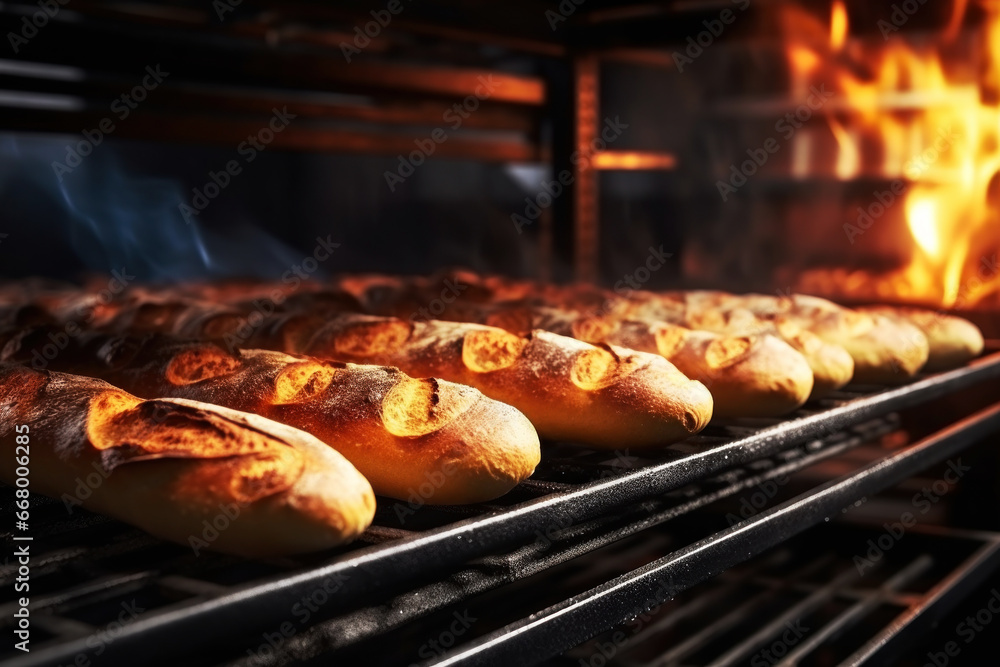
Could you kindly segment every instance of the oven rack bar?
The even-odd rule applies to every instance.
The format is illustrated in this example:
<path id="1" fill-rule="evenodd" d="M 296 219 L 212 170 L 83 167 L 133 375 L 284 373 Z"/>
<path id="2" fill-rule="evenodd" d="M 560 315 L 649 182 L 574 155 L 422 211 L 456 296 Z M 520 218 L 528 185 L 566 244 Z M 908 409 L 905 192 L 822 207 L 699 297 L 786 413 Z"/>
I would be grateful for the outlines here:
<path id="1" fill-rule="evenodd" d="M 481 559 L 439 581 L 407 590 L 383 604 L 360 609 L 320 624 L 302 633 L 282 647 L 283 657 L 303 660 L 356 645 L 485 592 L 522 580 L 611 544 L 761 485 L 770 480 L 780 479 L 827 459 L 896 431 L 899 427 L 898 417 L 893 415 L 878 421 L 877 425 L 862 425 L 848 433 L 838 433 L 824 441 L 821 446 L 804 446 L 777 458 L 760 461 L 768 466 L 763 469 L 749 469 L 737 479 L 727 474 L 659 498 L 650 500 L 583 523 L 546 533 L 537 540 L 510 553 Z M 231 665 L 253 664 L 244 659 Z"/>
<path id="2" fill-rule="evenodd" d="M 307 569 L 267 576 L 217 594 L 205 594 L 173 605 L 130 623 L 103 653 L 110 656 L 148 655 L 148 646 L 160 646 L 163 661 L 194 647 L 215 645 L 233 635 L 267 631 L 284 623 L 293 604 L 330 581 L 338 581 L 339 589 L 323 613 L 329 618 L 360 596 L 370 596 L 409 584 L 418 579 L 442 575 L 475 558 L 511 550 L 534 539 L 535 531 L 554 525 L 577 524 L 755 462 L 882 415 L 919 404 L 1000 376 L 1000 353 L 994 353 L 963 368 L 925 378 L 911 384 L 842 402 L 827 402 L 820 411 L 801 411 L 793 418 L 760 428 L 761 421 L 738 422 L 728 432 L 745 434 L 727 439 L 710 438 L 683 443 L 667 451 L 665 460 L 583 484 L 544 483 L 529 489 L 528 498 L 549 488 L 548 494 L 511 506 L 492 506 L 487 513 L 402 537 L 355 549 L 335 559 L 308 565 Z M 69 656 L 93 654 L 85 636 L 16 660 L 12 665 L 57 665 Z M 173 639 L 180 634 L 188 639 L 183 647 Z M 462 512 L 483 512 L 482 508 L 463 508 Z M 523 498 L 516 489 L 512 498 Z"/>
<path id="3" fill-rule="evenodd" d="M 626 627 L 626 639 L 618 643 L 615 655 L 607 660 L 606 667 L 651 667 L 670 663 L 687 667 L 719 667 L 762 662 L 786 667 L 799 664 L 836 664 L 844 666 L 893 664 L 900 651 L 911 649 L 922 633 L 932 628 L 1000 567 L 1000 533 L 918 524 L 912 527 L 909 538 L 893 549 L 893 562 L 880 561 L 862 575 L 856 570 L 850 545 L 861 545 L 882 535 L 882 527 L 868 521 L 856 522 L 850 516 L 828 527 L 817 527 L 682 594 L 638 630 Z M 765 656 L 762 651 L 778 642 L 787 626 L 774 624 L 769 630 L 748 618 L 767 619 L 788 609 L 775 600 L 777 595 L 801 612 L 789 621 L 806 623 L 809 631 L 780 655 Z M 588 662 L 612 636 L 610 630 L 547 663 L 552 667 Z M 745 612 L 743 618 L 727 619 L 734 602 Z M 682 652 L 676 649 L 694 634 L 702 635 Z M 840 585 L 831 589 L 829 582 L 836 580 Z"/>
<path id="4" fill-rule="evenodd" d="M 561 653 L 647 610 L 634 601 L 643 600 L 648 592 L 665 585 L 676 594 L 762 552 L 835 515 L 847 504 L 862 496 L 875 494 L 930 466 L 941 462 L 986 436 L 1000 431 L 1000 402 L 860 470 L 832 481 L 645 566 L 476 640 L 466 647 L 430 664 L 443 666 L 531 665 Z"/>

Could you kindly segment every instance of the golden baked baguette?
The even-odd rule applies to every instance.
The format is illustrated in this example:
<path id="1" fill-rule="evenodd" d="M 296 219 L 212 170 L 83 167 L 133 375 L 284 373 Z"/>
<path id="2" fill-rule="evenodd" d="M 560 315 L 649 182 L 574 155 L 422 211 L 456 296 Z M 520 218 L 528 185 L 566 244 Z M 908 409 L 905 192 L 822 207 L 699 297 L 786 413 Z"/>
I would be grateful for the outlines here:
<path id="1" fill-rule="evenodd" d="M 692 329 L 733 336 L 748 336 L 771 335 L 779 338 L 803 356 L 809 365 L 814 377 L 813 388 L 808 399 L 814 400 L 824 397 L 849 383 L 853 377 L 855 365 L 853 358 L 843 346 L 825 340 L 803 326 L 801 321 L 797 323 L 789 319 L 773 318 L 767 315 L 759 316 L 750 310 L 742 307 L 734 307 L 734 301 L 720 302 L 729 304 L 713 309 L 701 309 L 688 306 L 681 321 L 686 326 Z"/>
<path id="2" fill-rule="evenodd" d="M 688 318 L 700 318 L 699 325 L 711 328 L 714 321 L 725 323 L 734 317 L 747 323 L 749 315 L 774 323 L 778 331 L 808 331 L 826 343 L 844 348 L 854 361 L 853 382 L 865 384 L 900 384 L 913 378 L 926 363 L 929 353 L 927 339 L 917 328 L 908 323 L 845 308 L 825 299 L 805 295 L 773 296 L 756 294 L 734 295 L 717 292 L 672 293 L 671 299 L 685 298 Z M 820 354 L 816 360 L 833 359 L 827 354 Z"/>
<path id="3" fill-rule="evenodd" d="M 875 307 L 862 308 L 861 311 L 886 317 L 896 322 L 901 322 L 915 326 L 926 336 L 929 346 L 929 356 L 923 370 L 928 371 L 941 371 L 959 367 L 980 355 L 984 348 L 984 340 L 981 332 L 974 324 L 962 318 L 945 313 L 910 307 L 899 307 L 879 306 Z"/>
<path id="4" fill-rule="evenodd" d="M 712 417 L 712 397 L 702 383 L 690 380 L 660 356 L 609 346 L 597 346 L 536 329 L 523 336 L 485 325 L 432 321 L 408 322 L 400 319 L 358 315 L 344 315 L 332 318 L 309 339 L 299 343 L 300 348 L 292 351 L 327 359 L 398 366 L 411 375 L 437 377 L 472 386 L 492 398 L 513 405 L 527 415 L 541 436 L 606 448 L 651 446 L 673 442 L 700 431 Z"/>
<path id="5" fill-rule="evenodd" d="M 774 333 L 798 352 L 803 355 L 812 370 L 814 378 L 813 390 L 810 395 L 810 401 L 822 398 L 847 385 L 854 377 L 855 365 L 854 359 L 845 347 L 824 340 L 811 331 L 791 322 L 779 320 L 773 321 Z"/>
<path id="6" fill-rule="evenodd" d="M 898 385 L 914 378 L 928 360 L 929 350 L 927 338 L 913 325 L 881 316 L 844 309 L 833 310 L 795 311 L 777 317 L 777 322 L 786 325 L 791 324 L 807 330 L 829 343 L 843 347 L 853 358 L 855 366 L 853 383 Z"/>
<path id="7" fill-rule="evenodd" d="M 806 360 L 786 343 L 771 335 L 727 336 L 705 331 L 696 331 L 663 322 L 616 320 L 608 318 L 579 318 L 571 324 L 572 334 L 579 339 L 594 343 L 602 342 L 661 355 L 690 378 L 704 382 L 713 396 L 715 417 L 767 417 L 785 414 L 801 406 L 810 395 L 814 381 L 813 374 Z"/>
<path id="8" fill-rule="evenodd" d="M 689 377 L 703 381 L 714 378 L 709 387 L 715 400 L 715 414 L 719 416 L 759 416 L 783 414 L 802 404 L 801 393 L 806 384 L 813 388 L 806 394 L 809 401 L 821 398 L 846 385 L 853 375 L 854 361 L 842 347 L 827 343 L 815 335 L 792 324 L 761 320 L 748 311 L 675 311 L 646 307 L 648 301 L 604 316 L 588 317 L 553 309 L 499 309 L 489 315 L 486 322 L 512 330 L 527 320 L 537 327 L 591 342 L 605 342 L 629 348 L 662 354 Z M 651 336 L 655 330 L 673 332 L 677 339 L 693 345 L 658 346 Z M 778 355 L 789 355 L 786 345 L 803 357 L 814 377 L 808 382 L 795 353 L 786 364 Z M 723 363 L 714 353 L 723 346 L 733 354 Z M 721 366 L 708 362 L 706 355 L 711 348 Z M 649 319 L 653 312 L 671 318 L 666 320 Z M 780 339 L 781 343 L 761 341 L 764 336 Z M 711 332 L 714 336 L 691 335 L 695 332 Z M 740 395 L 745 396 L 746 405 L 740 406 Z M 770 378 L 765 372 L 770 364 L 772 371 Z M 736 370 L 736 364 L 748 371 Z"/>
<path id="9" fill-rule="evenodd" d="M 84 481 L 100 476 L 99 483 L 86 482 L 89 493 L 75 499 L 85 508 L 120 519 L 161 538 L 185 544 L 206 536 L 207 525 L 216 527 L 206 547 L 244 556 L 270 556 L 322 550 L 354 538 L 372 522 L 375 504 L 370 484 L 340 455 L 305 432 L 253 415 L 184 399 L 143 400 L 97 379 L 0 364 L 0 441 L 4 450 L 0 470 L 4 482 L 14 484 L 18 456 L 28 456 L 31 490 L 56 498 L 76 494 Z M 28 434 L 17 450 L 16 434 Z"/>
<path id="10" fill-rule="evenodd" d="M 489 399 L 475 389 L 440 380 L 411 378 L 395 368 L 327 362 L 265 350 L 228 351 L 216 344 L 187 341 L 165 336 L 123 337 L 93 334 L 76 340 L 79 346 L 67 350 L 53 361 L 54 367 L 100 377 L 136 395 L 186 398 L 253 413 L 307 431 L 341 453 L 367 478 L 378 494 L 406 500 L 430 482 L 434 493 L 420 493 L 427 504 L 456 504 L 480 502 L 497 498 L 531 475 L 541 456 L 538 436 L 528 419 L 511 406 Z M 32 349 L 46 340 L 44 329 L 22 332 L 15 343 L 2 346 L 7 359 L 29 360 Z"/>

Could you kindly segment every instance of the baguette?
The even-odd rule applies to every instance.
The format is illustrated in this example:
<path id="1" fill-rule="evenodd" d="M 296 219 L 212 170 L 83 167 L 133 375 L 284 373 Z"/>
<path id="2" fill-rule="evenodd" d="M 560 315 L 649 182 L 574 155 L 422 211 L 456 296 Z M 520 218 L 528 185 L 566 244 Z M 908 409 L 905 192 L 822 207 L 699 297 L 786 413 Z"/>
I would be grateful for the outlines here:
<path id="1" fill-rule="evenodd" d="M 53 360 L 57 367 L 100 377 L 140 397 L 164 396 L 202 401 L 257 414 L 310 433 L 340 452 L 369 480 L 377 494 L 405 500 L 432 479 L 435 492 L 421 495 L 427 504 L 456 504 L 482 502 L 499 497 L 531 475 L 540 458 L 539 438 L 528 420 L 514 408 L 487 398 L 473 388 L 433 379 L 413 379 L 395 368 L 327 362 L 265 350 L 227 351 L 217 344 L 192 342 L 164 336 L 122 337 L 92 334 Z M 33 348 L 48 340 L 44 329 L 22 333 L 4 348 L 5 358 L 25 362 L 31 358 Z"/>
<path id="2" fill-rule="evenodd" d="M 785 414 L 801 406 L 810 395 L 814 381 L 813 374 L 805 358 L 781 340 L 771 335 L 727 336 L 705 331 L 696 331 L 663 322 L 616 320 L 605 318 L 580 318 L 570 324 L 573 336 L 592 343 L 606 343 L 661 355 L 689 377 L 701 381 L 710 389 L 714 403 L 714 415 L 721 417 L 770 417 Z"/>
<path id="3" fill-rule="evenodd" d="M 962 366 L 981 354 L 984 348 L 984 339 L 979 329 L 969 321 L 952 315 L 917 308 L 880 306 L 863 308 L 862 312 L 883 316 L 895 322 L 916 326 L 927 339 L 929 347 L 929 356 L 923 370 L 933 372 L 948 370 Z"/>
<path id="4" fill-rule="evenodd" d="M 688 306 L 681 320 L 688 328 L 733 336 L 771 335 L 779 338 L 804 357 L 814 376 L 813 388 L 808 399 L 815 400 L 824 397 L 848 384 L 853 377 L 855 369 L 854 359 L 842 345 L 825 340 L 807 328 L 799 321 L 758 315 L 747 309 L 730 305 L 726 308 L 706 310 L 698 309 Z"/>
<path id="5" fill-rule="evenodd" d="M 746 311 L 739 312 L 699 311 L 688 317 L 672 312 L 639 307 L 620 311 L 614 315 L 587 317 L 550 309 L 500 308 L 486 318 L 488 323 L 510 330 L 525 326 L 526 320 L 538 327 L 593 343 L 603 342 L 663 355 L 689 377 L 710 383 L 717 416 L 777 416 L 800 406 L 804 400 L 817 400 L 846 385 L 852 378 L 854 363 L 847 351 L 789 323 L 778 323 L 761 320 Z M 628 312 L 667 315 L 671 319 L 662 321 L 628 316 Z M 807 379 L 799 356 L 808 364 L 811 378 Z M 723 349 L 729 350 L 721 358 L 718 353 Z M 672 342 L 658 345 L 657 340 Z M 812 387 L 803 398 L 806 387 Z"/>
<path id="6" fill-rule="evenodd" d="M 926 337 L 915 327 L 905 322 L 895 322 L 885 317 L 841 309 L 833 311 L 816 311 L 809 313 L 792 312 L 778 317 L 779 324 L 796 326 L 810 331 L 826 342 L 843 347 L 853 358 L 855 366 L 853 383 L 895 385 L 912 380 L 928 360 L 929 346 Z"/>
<path id="7" fill-rule="evenodd" d="M 221 514 L 229 525 L 216 531 L 209 547 L 223 552 L 256 557 L 292 554 L 326 549 L 356 537 L 372 522 L 375 504 L 370 484 L 341 456 L 306 433 L 254 415 L 182 399 L 142 400 L 97 379 L 0 364 L 0 439 L 5 451 L 0 468 L 1 479 L 10 485 L 15 482 L 16 455 L 29 455 L 31 490 L 56 498 L 76 493 L 83 480 L 99 476 L 101 481 L 87 484 L 90 494 L 76 499 L 83 507 L 128 522 L 158 537 L 185 544 L 205 534 L 206 524 L 218 527 Z M 15 452 L 15 426 L 28 426 L 30 444 Z"/>
<path id="8" fill-rule="evenodd" d="M 824 299 L 804 295 L 774 296 L 751 294 L 739 296 L 716 292 L 672 293 L 669 297 L 674 304 L 682 298 L 689 313 L 704 320 L 702 326 L 709 326 L 708 321 L 725 322 L 728 313 L 740 311 L 774 323 L 778 330 L 810 332 L 828 344 L 843 347 L 854 361 L 853 383 L 897 385 L 913 379 L 928 360 L 929 344 L 921 331 L 907 322 L 891 320 L 883 316 L 850 310 Z M 746 319 L 746 314 L 734 317 Z"/>
<path id="9" fill-rule="evenodd" d="M 819 399 L 846 385 L 853 377 L 854 361 L 845 349 L 822 339 L 792 322 L 779 323 L 758 316 L 751 311 L 735 308 L 736 297 L 717 292 L 681 292 L 657 294 L 649 292 L 634 292 L 627 299 L 608 293 L 599 315 L 572 314 L 561 310 L 562 318 L 575 317 L 591 321 L 602 320 L 634 323 L 633 328 L 644 323 L 648 326 L 672 325 L 695 331 L 706 331 L 731 337 L 754 339 L 766 335 L 778 338 L 804 357 L 813 374 L 812 389 L 808 396 L 809 401 Z M 505 327 L 514 324 L 519 309 L 502 309 L 490 317 L 489 323 Z M 692 367 L 693 358 L 686 362 L 674 362 L 685 373 L 699 379 L 706 377 L 707 368 Z M 734 415 L 740 411 L 734 403 L 727 408 L 716 406 L 716 413 Z M 733 385 L 735 399 L 739 378 L 723 381 Z M 771 343 L 765 347 L 776 353 L 780 347 Z M 800 376 L 798 370 L 789 365 L 784 368 Z M 763 357 L 758 356 L 756 362 L 764 366 Z M 745 389 L 752 393 L 756 391 L 751 385 Z M 543 308 L 533 312 L 554 312 Z M 556 328 L 557 333 L 565 333 L 565 329 Z M 713 395 L 723 390 L 719 385 Z M 564 298 L 560 301 L 565 304 L 571 300 Z M 749 415 L 757 408 L 751 405 Z M 763 377 L 755 373 L 749 377 Z"/>
<path id="10" fill-rule="evenodd" d="M 398 366 L 413 376 L 433 376 L 475 387 L 489 397 L 512 405 L 527 415 L 541 436 L 606 448 L 651 446 L 673 442 L 702 430 L 712 415 L 712 398 L 700 382 L 691 381 L 662 357 L 605 345 L 597 346 L 536 329 L 522 337 L 491 326 L 437 321 L 409 322 L 398 319 L 359 315 L 344 315 L 332 318 L 310 337 L 297 340 L 295 352 L 327 359 Z"/>

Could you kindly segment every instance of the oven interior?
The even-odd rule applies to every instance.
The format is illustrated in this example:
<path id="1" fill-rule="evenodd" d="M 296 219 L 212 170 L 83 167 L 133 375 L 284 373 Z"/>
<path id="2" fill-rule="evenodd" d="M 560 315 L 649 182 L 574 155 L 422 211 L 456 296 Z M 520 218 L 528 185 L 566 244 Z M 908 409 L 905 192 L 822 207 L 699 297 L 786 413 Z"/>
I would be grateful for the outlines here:
<path id="1" fill-rule="evenodd" d="M 913 303 L 969 317 L 988 338 L 985 354 L 967 366 L 895 388 L 854 385 L 781 419 L 718 420 L 698 436 L 662 450 L 601 452 L 549 442 L 535 476 L 496 502 L 475 506 L 433 507 L 416 502 L 381 501 L 374 525 L 351 546 L 298 558 L 247 560 L 167 544 L 126 525 L 52 499 L 35 507 L 32 595 L 36 647 L 29 656 L 2 648 L 11 665 L 129 664 L 263 665 L 296 664 L 806 665 L 922 664 L 944 654 L 951 664 L 978 664 L 998 648 L 990 632 L 955 633 L 963 618 L 988 608 L 1000 563 L 996 437 L 1000 427 L 1000 280 L 997 269 L 1000 154 L 1000 6 L 989 0 L 888 3 L 688 0 L 644 3 L 601 1 L 462 3 L 108 2 L 73 0 L 34 24 L 38 3 L 3 2 L 0 15 L 13 50 L 0 58 L 1 277 L 74 280 L 118 270 L 144 284 L 249 277 L 276 280 L 322 238 L 341 244 L 309 279 L 344 273 L 429 274 L 446 266 L 550 282 L 584 281 L 620 290 L 694 288 L 817 294 L 848 304 Z M 14 610 L 16 565 L 6 561 L 2 605 Z M 4 517 L 13 513 L 13 489 L 3 488 Z M 898 527 L 906 511 L 918 514 L 915 524 Z M 236 160 L 240 174 L 221 175 Z"/>

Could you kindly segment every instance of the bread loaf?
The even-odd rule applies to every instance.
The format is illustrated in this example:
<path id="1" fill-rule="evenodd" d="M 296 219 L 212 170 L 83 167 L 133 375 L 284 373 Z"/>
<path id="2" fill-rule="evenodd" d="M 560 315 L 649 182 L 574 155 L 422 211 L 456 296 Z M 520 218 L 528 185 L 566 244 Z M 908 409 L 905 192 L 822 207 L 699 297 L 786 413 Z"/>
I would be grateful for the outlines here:
<path id="1" fill-rule="evenodd" d="M 331 319 L 308 340 L 302 339 L 293 351 L 327 359 L 398 366 L 410 375 L 437 377 L 475 387 L 491 398 L 513 405 L 527 415 L 542 437 L 578 442 L 597 447 L 638 447 L 669 443 L 696 433 L 706 425 L 712 414 L 712 398 L 703 384 L 688 379 L 663 357 L 610 346 L 596 346 L 540 330 L 521 336 L 487 325 L 429 321 L 408 322 L 400 319 L 345 314 Z"/>
<path id="2" fill-rule="evenodd" d="M 814 376 L 813 388 L 809 396 L 810 400 L 819 399 L 844 386 L 853 378 L 855 362 L 844 347 L 824 340 L 801 324 L 788 319 L 773 318 L 768 315 L 758 315 L 748 309 L 736 306 L 732 300 L 714 308 L 686 306 L 680 321 L 692 329 L 733 336 L 771 335 L 779 338 L 804 357 Z M 708 303 L 707 297 L 701 303 Z"/>
<path id="3" fill-rule="evenodd" d="M 216 530 L 206 547 L 244 556 L 271 556 L 322 550 L 356 537 L 372 522 L 375 504 L 370 484 L 341 456 L 305 432 L 253 415 L 183 399 L 142 400 L 100 380 L 59 373 L 36 371 L 20 366 L 0 363 L 0 442 L 4 450 L 0 470 L 4 482 L 14 484 L 18 456 L 28 456 L 32 491 L 59 498 L 77 493 L 83 479 L 102 478 L 96 483 L 87 482 L 89 495 L 75 499 L 85 508 L 120 519 L 164 539 L 186 544 L 205 536 L 206 524 L 217 526 L 223 515 L 227 527 Z M 28 432 L 28 445 L 16 451 L 15 433 Z"/>
<path id="4" fill-rule="evenodd" d="M 885 317 L 896 322 L 916 326 L 927 338 L 929 349 L 929 356 L 923 370 L 932 372 L 943 371 L 961 366 L 980 355 L 984 348 L 984 340 L 982 334 L 976 326 L 967 320 L 952 315 L 917 308 L 880 306 L 860 309 L 864 312 Z"/>
<path id="5" fill-rule="evenodd" d="M 913 378 L 927 361 L 929 350 L 926 338 L 917 328 L 907 323 L 848 309 L 824 299 L 804 295 L 772 296 L 755 294 L 733 295 L 716 292 L 692 292 L 669 295 L 674 304 L 682 298 L 689 318 L 700 318 L 699 326 L 711 327 L 734 317 L 745 319 L 748 314 L 772 323 L 780 331 L 807 331 L 828 344 L 838 346 L 847 351 L 854 361 L 853 382 L 864 384 L 900 384 Z M 815 360 L 834 359 L 828 354 L 821 354 Z"/>
<path id="6" fill-rule="evenodd" d="M 726 336 L 704 331 L 696 331 L 662 322 L 623 321 L 606 318 L 582 318 L 573 322 L 572 329 L 575 337 L 594 343 L 603 342 L 661 355 L 690 378 L 703 382 L 712 394 L 715 417 L 767 417 L 785 414 L 802 405 L 809 396 L 813 385 L 813 374 L 805 359 L 784 342 L 770 335 Z"/>
<path id="7" fill-rule="evenodd" d="M 622 314 L 588 317 L 553 309 L 502 308 L 494 311 L 486 318 L 488 323 L 514 331 L 530 325 L 595 343 L 604 342 L 628 348 L 662 354 L 690 378 L 704 382 L 712 392 L 717 416 L 773 416 L 786 413 L 802 404 L 803 400 L 820 398 L 848 384 L 853 372 L 853 360 L 843 348 L 826 343 L 811 333 L 788 324 L 777 325 L 757 318 L 744 311 L 747 317 L 727 317 L 730 313 L 699 310 L 699 317 L 688 320 L 682 316 L 672 319 L 703 325 L 704 329 L 684 327 L 671 322 L 631 318 Z M 800 357 L 808 364 L 811 378 L 806 377 Z M 724 360 L 716 353 L 724 348 L 729 351 Z M 672 341 L 669 345 L 657 344 L 657 338 Z M 768 342 L 764 337 L 778 338 Z M 802 394 L 811 385 L 812 390 Z"/>
<path id="8" fill-rule="evenodd" d="M 777 317 L 780 323 L 806 329 L 825 341 L 843 347 L 853 358 L 855 367 L 853 382 L 863 384 L 875 384 L 896 385 L 913 379 L 928 360 L 929 349 L 926 337 L 915 327 L 905 323 L 893 321 L 881 316 L 855 312 L 844 309 L 835 311 L 817 311 L 807 314 L 794 311 Z"/>
<path id="9" fill-rule="evenodd" d="M 216 344 L 185 341 L 161 335 L 138 337 L 93 335 L 77 338 L 76 345 L 53 360 L 54 367 L 100 377 L 134 394 L 145 397 L 163 396 L 190 399 L 257 414 L 311 433 L 344 455 L 371 483 L 377 494 L 406 500 L 433 479 L 434 493 L 421 495 L 427 504 L 456 504 L 486 501 L 502 495 L 531 475 L 540 458 L 539 438 L 528 420 L 514 408 L 487 398 L 473 388 L 433 379 L 413 379 L 395 368 L 327 362 L 270 351 L 249 350 L 230 352 Z M 30 361 L 33 349 L 48 340 L 44 329 L 24 332 L 2 349 L 6 360 Z"/>

